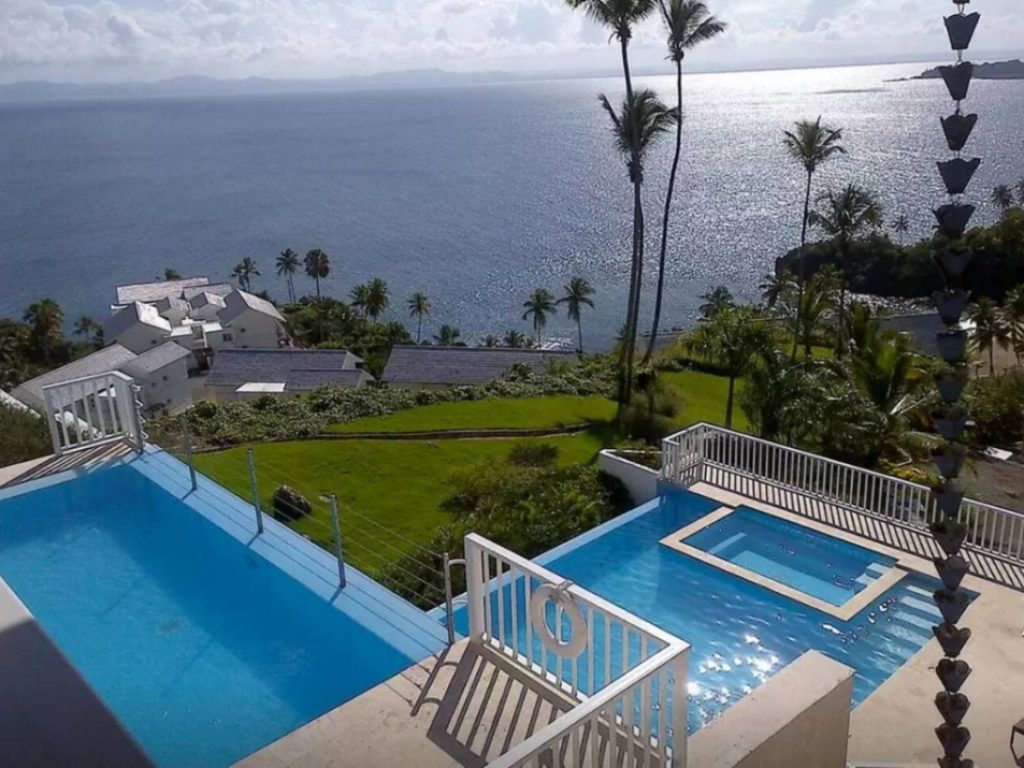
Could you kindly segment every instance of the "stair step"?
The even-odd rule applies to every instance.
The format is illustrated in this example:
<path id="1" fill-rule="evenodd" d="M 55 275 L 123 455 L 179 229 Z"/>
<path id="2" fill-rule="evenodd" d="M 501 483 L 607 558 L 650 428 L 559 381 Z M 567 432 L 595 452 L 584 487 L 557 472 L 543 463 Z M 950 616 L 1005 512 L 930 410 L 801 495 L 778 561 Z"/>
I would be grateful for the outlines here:
<path id="1" fill-rule="evenodd" d="M 745 533 L 740 532 L 724 540 L 708 551 L 708 554 L 717 555 L 727 549 L 729 546 L 742 540 L 746 537 Z"/>

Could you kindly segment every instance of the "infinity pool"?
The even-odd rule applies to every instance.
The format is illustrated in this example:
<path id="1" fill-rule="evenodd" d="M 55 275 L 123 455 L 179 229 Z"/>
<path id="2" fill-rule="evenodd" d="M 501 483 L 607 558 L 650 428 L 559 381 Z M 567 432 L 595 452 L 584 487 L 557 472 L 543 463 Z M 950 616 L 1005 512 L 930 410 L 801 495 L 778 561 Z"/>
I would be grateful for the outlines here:
<path id="1" fill-rule="evenodd" d="M 740 506 L 728 515 L 684 539 L 684 543 L 717 557 L 837 606 L 843 605 L 895 565 L 896 561 L 879 553 L 753 509 Z"/>
<path id="2" fill-rule="evenodd" d="M 536 559 L 541 565 L 692 644 L 688 685 L 690 733 L 697 731 L 808 650 L 814 649 L 855 669 L 853 705 L 859 704 L 932 638 L 931 626 L 942 621 L 930 595 L 939 585 L 938 580 L 911 572 L 846 622 L 661 544 L 661 540 L 720 508 L 722 503 L 687 491 L 672 489 L 661 497 Z M 620 644 L 614 636 L 609 644 L 601 635 L 599 623 L 594 642 L 599 657 L 609 646 L 613 675 L 621 668 Z M 813 537 L 800 543 L 805 558 L 827 560 L 836 556 L 833 547 L 815 547 Z M 520 651 L 536 660 L 542 658 L 538 641 L 528 650 L 524 634 L 525 615 L 517 620 Z M 584 692 L 592 688 L 582 664 L 578 663 L 575 676 Z M 467 618 L 462 610 L 456 615 L 457 627 L 465 632 Z M 525 602 L 522 579 L 517 581 L 520 611 Z M 497 626 L 496 601 L 492 601 L 492 625 Z M 505 615 L 505 632 L 511 632 L 512 621 Z M 508 614 L 511 601 L 506 597 L 503 610 Z M 597 686 L 603 685 L 602 677 L 595 672 Z M 638 649 L 630 649 L 635 663 Z M 546 663 L 553 670 L 553 659 Z"/>
<path id="3" fill-rule="evenodd" d="M 300 539 L 292 549 L 273 521 L 267 521 L 268 533 L 255 542 L 227 514 L 238 501 L 211 483 L 190 501 L 238 528 L 233 535 L 130 464 L 4 498 L 0 495 L 0 573 L 48 634 L 159 766 L 225 766 L 399 672 L 431 651 L 408 640 L 416 629 L 388 629 L 369 612 L 398 599 L 352 570 L 349 587 L 339 595 L 336 583 L 310 589 L 258 553 L 275 545 L 279 561 L 297 569 L 308 554 Z M 154 478 L 173 469 L 171 460 L 148 456 L 141 460 Z"/>

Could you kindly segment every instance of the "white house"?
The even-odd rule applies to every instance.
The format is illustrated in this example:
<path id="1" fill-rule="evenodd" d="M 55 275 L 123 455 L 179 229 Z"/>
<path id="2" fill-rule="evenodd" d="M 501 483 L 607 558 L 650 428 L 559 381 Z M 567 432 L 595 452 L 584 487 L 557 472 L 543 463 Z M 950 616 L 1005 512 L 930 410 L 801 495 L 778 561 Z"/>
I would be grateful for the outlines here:
<path id="1" fill-rule="evenodd" d="M 17 399 L 41 413 L 45 411 L 44 387 L 71 380 L 118 371 L 133 378 L 141 389 L 142 400 L 148 413 L 175 412 L 191 404 L 192 385 L 188 375 L 190 352 L 179 345 L 169 341 L 138 355 L 118 342 L 22 384 L 10 393 Z"/>
<path id="2" fill-rule="evenodd" d="M 225 299 L 221 295 L 208 291 L 200 291 L 188 299 L 189 315 L 194 319 L 210 322 L 218 320 L 220 314 L 226 307 Z"/>
<path id="3" fill-rule="evenodd" d="M 218 316 L 224 331 L 223 340 L 226 345 L 230 344 L 239 349 L 273 349 L 281 346 L 289 339 L 285 327 L 285 319 L 272 303 L 247 292 L 236 290 L 224 297 L 226 307 Z"/>
<path id="4" fill-rule="evenodd" d="M 121 365 L 119 370 L 134 379 L 141 388 L 142 398 L 147 414 L 164 412 L 172 414 L 192 404 L 191 385 L 188 375 L 192 353 L 178 344 L 171 342 L 166 342 Z"/>
<path id="5" fill-rule="evenodd" d="M 172 326 L 168 319 L 162 316 L 155 306 L 135 301 L 113 314 L 104 324 L 104 338 L 107 343 L 117 343 L 137 354 L 141 354 L 160 345 L 170 337 Z"/>

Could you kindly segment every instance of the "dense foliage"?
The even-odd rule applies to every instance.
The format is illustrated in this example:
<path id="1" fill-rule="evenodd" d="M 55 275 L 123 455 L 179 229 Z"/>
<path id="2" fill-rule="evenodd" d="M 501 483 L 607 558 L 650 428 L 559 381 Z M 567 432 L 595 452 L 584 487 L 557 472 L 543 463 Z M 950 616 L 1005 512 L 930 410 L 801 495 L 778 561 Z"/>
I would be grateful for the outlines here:
<path id="1" fill-rule="evenodd" d="M 43 419 L 34 414 L 0 404 L 0 434 L 4 435 L 0 443 L 0 466 L 14 464 L 47 455 L 52 452 L 51 442 L 47 427 Z"/>
<path id="2" fill-rule="evenodd" d="M 503 462 L 465 468 L 451 477 L 455 491 L 445 506 L 454 515 L 453 523 L 439 530 L 427 548 L 435 552 L 447 552 L 453 557 L 463 557 L 463 537 L 470 532 L 475 532 L 526 557 L 531 558 L 596 526 L 631 507 L 634 502 L 619 481 L 586 465 L 557 466 L 556 455 L 547 446 L 544 450 L 520 450 Z M 386 568 L 381 581 L 392 590 L 425 607 L 438 602 L 437 596 L 443 585 L 443 575 L 437 564 L 421 553 L 401 559 Z M 463 569 L 453 569 L 453 588 L 456 595 L 466 589 Z"/>
<path id="3" fill-rule="evenodd" d="M 64 336 L 64 315 L 58 304 L 51 299 L 43 299 L 32 304 L 25 311 L 22 322 L 0 318 L 0 389 L 9 390 L 21 383 L 92 352 L 103 345 L 102 328 L 90 318 L 81 318 L 75 325 L 75 334 L 83 337 L 84 341 L 73 341 Z"/>
<path id="4" fill-rule="evenodd" d="M 932 256 L 947 251 L 971 251 L 974 255 L 971 267 L 966 274 L 966 286 L 976 297 L 985 296 L 1001 301 L 1011 287 L 1024 283 L 1024 209 L 1012 208 L 1006 211 L 1000 223 L 972 230 L 956 245 L 937 237 L 904 247 L 877 232 L 864 239 L 849 242 L 846 259 L 842 258 L 841 250 L 835 240 L 816 243 L 807 246 L 804 257 L 807 276 L 813 275 L 826 265 L 844 268 L 851 290 L 881 296 L 911 298 L 926 297 L 943 287 L 941 274 Z M 799 273 L 799 251 L 795 248 L 778 261 L 777 268 Z"/>
<path id="5" fill-rule="evenodd" d="M 972 381 L 967 391 L 967 401 L 970 414 L 975 424 L 973 435 L 976 442 L 987 445 L 1012 448 L 1024 440 L 1024 371 L 1016 370 L 1000 376 L 979 378 Z"/>
<path id="6" fill-rule="evenodd" d="M 575 366 L 553 366 L 547 373 L 535 374 L 526 369 L 512 370 L 507 377 L 482 385 L 433 390 L 413 390 L 376 386 L 353 389 L 326 387 L 299 398 L 288 400 L 268 396 L 250 402 L 200 403 L 185 413 L 196 445 L 221 447 L 269 439 L 299 439 L 313 437 L 323 432 L 329 424 L 343 423 L 359 418 L 385 415 L 413 407 L 438 403 L 499 398 L 516 398 L 552 395 L 610 395 L 614 389 L 614 372 L 605 357 L 586 358 Z M 180 425 L 177 418 L 162 417 L 150 422 L 148 429 L 152 439 L 162 445 L 176 448 L 180 439 Z"/>

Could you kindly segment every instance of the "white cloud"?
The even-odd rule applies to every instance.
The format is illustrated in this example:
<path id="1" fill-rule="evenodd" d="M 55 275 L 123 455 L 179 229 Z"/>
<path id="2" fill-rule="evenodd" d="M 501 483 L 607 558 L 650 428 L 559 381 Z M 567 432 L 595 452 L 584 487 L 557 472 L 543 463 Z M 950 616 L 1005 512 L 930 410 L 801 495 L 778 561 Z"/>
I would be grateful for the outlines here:
<path id="1" fill-rule="evenodd" d="M 442 67 L 465 70 L 494 68 L 521 69 L 616 67 L 614 53 L 607 50 L 607 33 L 567 8 L 562 0 L 116 0 L 0 0 L 0 79 L 9 80 L 35 76 L 118 79 L 198 72 L 216 75 L 322 76 L 415 67 Z M 729 36 L 700 51 L 700 63 L 742 63 L 759 59 L 941 51 L 944 44 L 939 7 L 913 0 L 893 4 L 887 0 L 718 0 L 710 3 L 714 11 L 731 23 Z M 977 44 L 992 49 L 1017 47 L 1021 21 L 1018 0 L 986 0 Z M 654 21 L 638 31 L 634 45 L 637 62 L 652 64 L 662 59 L 664 46 L 660 29 Z"/>

